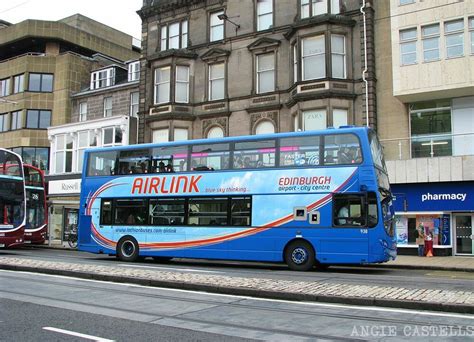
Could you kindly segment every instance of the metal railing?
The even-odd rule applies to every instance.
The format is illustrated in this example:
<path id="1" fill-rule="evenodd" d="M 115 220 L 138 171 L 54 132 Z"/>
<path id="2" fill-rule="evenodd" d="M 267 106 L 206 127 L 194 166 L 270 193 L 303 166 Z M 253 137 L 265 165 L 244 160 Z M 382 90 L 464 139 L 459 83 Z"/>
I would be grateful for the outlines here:
<path id="1" fill-rule="evenodd" d="M 474 132 L 468 132 L 468 133 L 419 135 L 404 138 L 380 139 L 381 143 L 384 148 L 385 160 L 404 160 L 414 158 L 428 158 L 448 156 L 455 156 L 474 155 Z"/>

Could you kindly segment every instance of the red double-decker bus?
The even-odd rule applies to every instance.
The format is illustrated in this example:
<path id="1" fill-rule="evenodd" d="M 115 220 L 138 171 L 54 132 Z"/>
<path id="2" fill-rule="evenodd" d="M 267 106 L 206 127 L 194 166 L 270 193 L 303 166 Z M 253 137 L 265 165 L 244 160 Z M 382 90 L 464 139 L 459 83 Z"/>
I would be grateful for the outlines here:
<path id="1" fill-rule="evenodd" d="M 25 189 L 26 191 L 26 221 L 24 243 L 33 244 L 41 244 L 45 242 L 47 231 L 48 218 L 47 217 L 47 211 L 46 192 L 44 178 L 44 172 L 38 168 L 28 164 L 24 164 Z"/>
<path id="2" fill-rule="evenodd" d="M 0 248 L 6 248 L 14 246 L 22 245 L 24 240 L 24 232 L 26 221 L 26 204 L 23 165 L 21 157 L 17 154 L 8 150 L 0 149 Z"/>

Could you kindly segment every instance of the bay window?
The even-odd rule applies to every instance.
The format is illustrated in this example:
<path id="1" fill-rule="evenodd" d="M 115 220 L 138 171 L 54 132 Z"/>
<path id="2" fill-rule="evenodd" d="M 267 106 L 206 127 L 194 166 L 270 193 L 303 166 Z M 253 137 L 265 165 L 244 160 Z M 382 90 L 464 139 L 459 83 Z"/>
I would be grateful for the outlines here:
<path id="1" fill-rule="evenodd" d="M 326 71 L 325 48 L 325 35 L 320 35 L 318 36 L 306 38 L 302 40 L 302 50 L 303 80 L 308 80 L 322 78 L 326 77 Z"/>
<path id="2" fill-rule="evenodd" d="M 170 65 L 166 67 L 162 67 L 155 70 L 155 89 L 154 104 L 160 104 L 170 102 L 170 69 L 171 71 Z"/>

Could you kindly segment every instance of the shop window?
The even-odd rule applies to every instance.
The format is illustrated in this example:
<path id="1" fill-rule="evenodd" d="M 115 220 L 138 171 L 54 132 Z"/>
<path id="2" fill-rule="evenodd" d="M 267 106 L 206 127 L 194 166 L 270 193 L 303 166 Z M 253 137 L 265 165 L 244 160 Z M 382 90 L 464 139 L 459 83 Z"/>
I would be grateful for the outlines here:
<path id="1" fill-rule="evenodd" d="M 153 143 L 157 143 L 168 142 L 169 140 L 169 129 L 165 128 L 166 129 L 157 129 L 152 131 L 152 141 Z"/>
<path id="2" fill-rule="evenodd" d="M 77 234 L 78 216 L 78 209 L 74 209 L 66 208 L 64 210 L 64 222 L 63 237 L 63 241 L 68 241 L 71 234 Z"/>
<path id="3" fill-rule="evenodd" d="M 326 110 L 324 109 L 320 109 L 318 110 L 313 110 L 305 111 L 302 113 L 303 123 L 303 129 L 304 131 L 315 130 L 322 130 L 327 128 L 327 117 Z"/>

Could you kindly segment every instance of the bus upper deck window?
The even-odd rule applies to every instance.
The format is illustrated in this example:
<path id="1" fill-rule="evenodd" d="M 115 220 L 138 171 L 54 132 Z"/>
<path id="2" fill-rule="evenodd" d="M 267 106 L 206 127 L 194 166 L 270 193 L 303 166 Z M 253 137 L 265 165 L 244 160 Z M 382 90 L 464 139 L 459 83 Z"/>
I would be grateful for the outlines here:
<path id="1" fill-rule="evenodd" d="M 356 135 L 352 134 L 332 134 L 324 136 L 324 159 L 325 165 L 354 164 L 360 164 L 362 161 L 362 157 L 360 143 Z"/>

